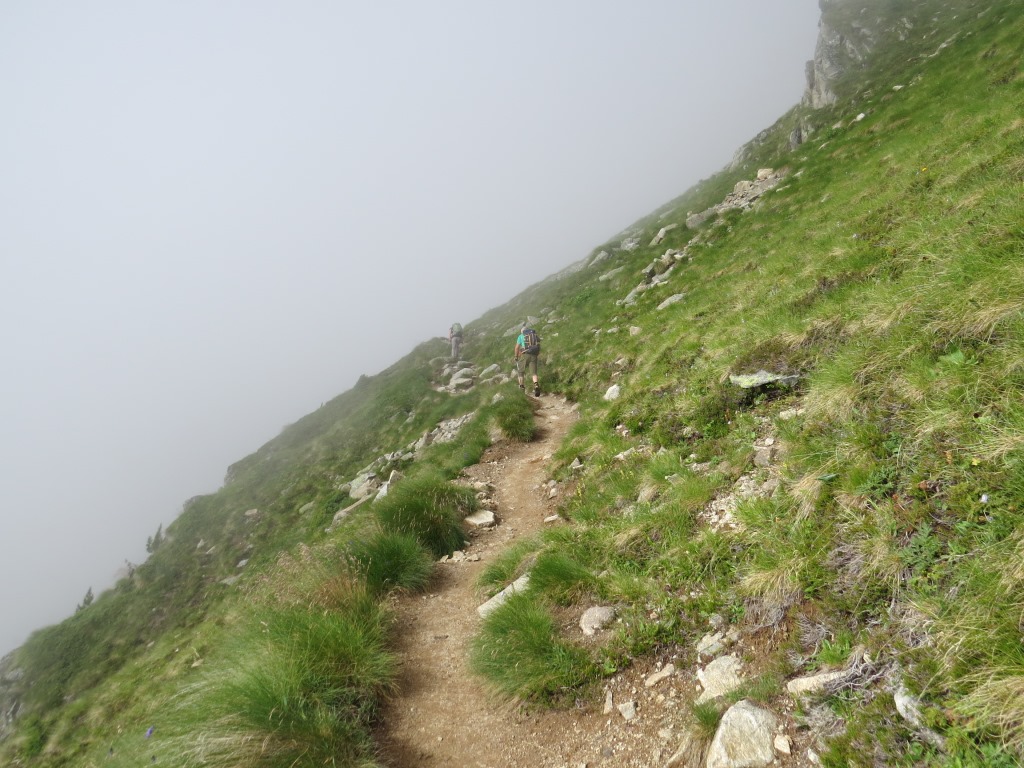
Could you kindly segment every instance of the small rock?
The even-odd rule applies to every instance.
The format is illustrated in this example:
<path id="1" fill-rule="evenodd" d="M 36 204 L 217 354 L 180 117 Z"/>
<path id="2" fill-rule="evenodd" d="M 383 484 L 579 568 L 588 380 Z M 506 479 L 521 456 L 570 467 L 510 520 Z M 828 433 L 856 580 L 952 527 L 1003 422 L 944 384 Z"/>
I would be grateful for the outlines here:
<path id="1" fill-rule="evenodd" d="M 640 491 L 637 500 L 640 503 L 652 503 L 658 496 L 660 492 L 656 485 L 651 484 L 649 485 L 645 485 Z"/>
<path id="2" fill-rule="evenodd" d="M 494 596 L 489 600 L 477 608 L 478 615 L 484 618 L 501 605 L 512 595 L 525 589 L 529 582 L 529 574 L 524 574 L 503 590 Z"/>
<path id="3" fill-rule="evenodd" d="M 776 751 L 787 756 L 791 754 L 791 740 L 784 734 L 777 734 L 774 739 L 773 745 Z"/>
<path id="4" fill-rule="evenodd" d="M 754 465 L 758 467 L 766 467 L 770 466 L 774 457 L 774 449 L 770 446 L 756 446 L 754 452 Z"/>
<path id="5" fill-rule="evenodd" d="M 675 294 L 665 299 L 662 303 L 658 305 L 657 310 L 662 310 L 680 301 L 684 298 L 684 294 Z"/>
<path id="6" fill-rule="evenodd" d="M 669 662 L 663 669 L 648 676 L 645 680 L 644 685 L 648 688 L 652 687 L 663 680 L 671 676 L 675 673 L 675 665 Z"/>
<path id="7" fill-rule="evenodd" d="M 604 715 L 610 715 L 614 710 L 614 704 L 612 691 L 609 689 L 606 693 L 606 697 L 603 712 Z"/>
<path id="8" fill-rule="evenodd" d="M 828 672 L 793 679 L 788 682 L 786 687 L 789 693 L 795 697 L 813 694 L 823 691 L 830 683 L 844 679 L 850 675 L 850 671 L 840 671 Z"/>
<path id="9" fill-rule="evenodd" d="M 618 399 L 621 395 L 621 388 L 618 384 L 610 386 L 603 397 L 603 399 L 607 401 L 613 401 Z"/>
<path id="10" fill-rule="evenodd" d="M 630 701 L 616 706 L 621 716 L 628 722 L 634 719 L 637 713 L 636 702 Z"/>
<path id="11" fill-rule="evenodd" d="M 762 369 L 753 374 L 735 375 L 730 375 L 729 379 L 732 384 L 744 389 L 749 389 L 775 383 L 785 386 L 793 386 L 798 380 L 800 376 L 794 375 L 776 374 L 770 373 Z"/>
<path id="12" fill-rule="evenodd" d="M 470 525 L 477 528 L 489 528 L 496 525 L 496 519 L 493 511 L 485 509 L 477 512 L 465 518 L 465 521 Z"/>
<path id="13" fill-rule="evenodd" d="M 580 620 L 580 627 L 585 636 L 592 636 L 599 630 L 603 629 L 614 620 L 616 613 L 614 607 L 604 606 L 596 606 L 588 609 L 584 612 Z"/>
<path id="14" fill-rule="evenodd" d="M 618 267 L 601 275 L 598 279 L 603 282 L 607 281 L 612 279 L 623 272 L 624 267 Z"/>
<path id="15" fill-rule="evenodd" d="M 698 657 L 710 657 L 715 656 L 725 649 L 725 635 L 721 632 L 717 632 L 706 635 L 697 643 L 696 650 Z"/>
<path id="16" fill-rule="evenodd" d="M 558 514 L 554 514 L 544 518 L 544 523 L 548 523 L 548 524 L 557 522 L 561 519 Z"/>

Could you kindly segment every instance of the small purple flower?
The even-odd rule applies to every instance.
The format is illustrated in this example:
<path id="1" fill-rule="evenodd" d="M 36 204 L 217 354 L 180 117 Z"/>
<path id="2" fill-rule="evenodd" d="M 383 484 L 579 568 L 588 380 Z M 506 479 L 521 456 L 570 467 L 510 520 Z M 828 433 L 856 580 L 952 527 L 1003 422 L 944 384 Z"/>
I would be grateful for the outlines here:
<path id="1" fill-rule="evenodd" d="M 154 727 L 150 726 L 147 730 L 145 736 L 147 739 L 151 737 L 154 731 Z"/>

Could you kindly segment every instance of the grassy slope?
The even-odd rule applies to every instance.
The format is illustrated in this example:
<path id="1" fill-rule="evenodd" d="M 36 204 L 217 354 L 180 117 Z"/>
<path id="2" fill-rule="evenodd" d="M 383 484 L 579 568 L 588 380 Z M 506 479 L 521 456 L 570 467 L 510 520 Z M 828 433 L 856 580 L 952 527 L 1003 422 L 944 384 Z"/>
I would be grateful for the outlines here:
<path id="1" fill-rule="evenodd" d="M 480 365 L 508 359 L 512 340 L 501 334 L 528 313 L 545 317 L 542 383 L 580 400 L 584 417 L 558 458 L 563 469 L 579 454 L 588 467 L 566 512 L 577 523 L 536 544 L 548 586 L 532 596 L 538 607 L 599 596 L 633 608 L 629 628 L 587 674 L 599 674 L 661 644 L 692 642 L 715 610 L 742 624 L 781 609 L 789 626 L 812 623 L 827 633 L 823 650 L 837 656 L 859 642 L 904 672 L 912 689 L 924 696 L 929 721 L 951 738 L 952 758 L 920 746 L 893 713 L 891 697 L 869 690 L 828 703 L 854 724 L 828 754 L 832 765 L 869 753 L 888 763 L 993 764 L 1022 752 L 1024 657 L 1020 640 L 1024 547 L 1022 274 L 1024 267 L 1024 85 L 1020 59 L 1024 27 L 1016 2 L 959 2 L 894 4 L 918 33 L 850 78 L 839 107 L 811 117 L 819 131 L 794 153 L 783 148 L 798 111 L 786 116 L 745 166 L 708 180 L 637 225 L 646 244 L 659 228 L 715 203 L 759 166 L 787 167 L 788 179 L 753 211 L 709 224 L 668 285 L 643 295 L 633 308 L 615 305 L 639 280 L 638 271 L 668 247 L 682 248 L 694 234 L 681 225 L 663 242 L 543 284 L 467 327 L 467 351 Z M 450 398 L 431 391 L 432 359 L 444 346 L 433 341 L 301 420 L 231 470 L 231 482 L 217 494 L 191 501 L 147 563 L 77 616 L 35 635 L 19 655 L 32 686 L 17 735 L 0 746 L 2 761 L 39 765 L 135 764 L 153 752 L 173 756 L 175 741 L 142 741 L 146 727 L 193 735 L 217 718 L 217 700 L 184 723 L 174 702 L 236 666 L 228 663 L 274 600 L 252 588 L 230 589 L 219 582 L 250 556 L 244 586 L 267 574 L 315 593 L 337 573 L 311 584 L 274 561 L 301 543 L 330 548 L 376 524 L 367 516 L 329 537 L 322 529 L 347 498 L 337 487 L 373 458 L 407 444 L 440 419 L 476 408 L 487 394 Z M 777 432 L 785 448 L 784 483 L 774 498 L 741 508 L 743 534 L 715 534 L 696 523 L 696 510 L 751 467 L 751 441 L 768 428 Z M 801 373 L 798 391 L 745 399 L 727 385 L 727 375 L 760 368 Z M 480 430 L 428 462 L 448 477 L 479 448 Z M 768 659 L 777 679 L 795 672 L 796 633 Z M 616 499 L 633 499 L 647 485 L 662 495 L 627 518 L 616 512 Z M 359 602 L 360 634 L 374 648 L 379 615 Z M 654 459 L 613 460 L 621 450 L 645 445 L 666 450 Z M 780 410 L 800 405 L 806 412 L 794 421 L 775 422 Z M 366 681 L 371 698 L 388 688 L 388 674 Z M 599 398 L 614 380 L 624 396 L 610 405 Z M 691 472 L 692 460 L 716 464 L 710 477 Z M 685 299 L 661 312 L 656 304 L 679 291 Z M 612 281 L 596 277 L 618 265 L 626 268 Z M 366 754 L 356 733 L 351 765 Z M 324 637 L 350 637 L 349 629 L 330 627 Z M 344 595 L 328 605 L 353 605 L 359 600 Z M 262 512 L 254 523 L 242 514 L 252 507 Z"/>
<path id="2" fill-rule="evenodd" d="M 582 455 L 590 467 L 567 510 L 578 526 L 552 537 L 545 549 L 570 560 L 559 582 L 537 598 L 555 604 L 582 580 L 578 573 L 603 574 L 589 594 L 635 606 L 620 647 L 611 649 L 609 664 L 665 643 L 693 644 L 715 610 L 749 627 L 782 610 L 787 626 L 818 626 L 826 635 L 818 648 L 844 660 L 855 644 L 867 645 L 880 668 L 899 670 L 932 707 L 925 715 L 951 739 L 947 757 L 921 744 L 895 713 L 891 696 L 878 688 L 828 702 L 851 725 L 826 756 L 833 766 L 873 758 L 885 764 L 1012 764 L 1024 745 L 1024 659 L 1019 592 L 1024 571 L 1021 374 L 1024 249 L 1024 130 L 1021 59 L 1024 25 L 1013 3 L 902 4 L 920 38 L 880 55 L 835 109 L 812 117 L 823 128 L 799 150 L 772 156 L 798 115 L 787 116 L 747 167 L 700 186 L 663 215 L 639 223 L 645 244 L 660 227 L 701 209 L 760 164 L 788 168 L 788 180 L 751 213 L 730 213 L 712 225 L 667 286 L 651 290 L 631 309 L 613 304 L 639 281 L 639 270 L 668 247 L 682 248 L 695 233 L 676 228 L 666 240 L 532 292 L 533 306 L 514 301 L 508 309 L 519 314 L 549 304 L 561 319 L 547 330 L 549 379 L 582 402 L 585 421 L 561 455 L 563 466 Z M 784 486 L 772 499 L 740 506 L 743 534 L 713 534 L 694 522 L 694 511 L 752 467 L 752 439 L 770 430 L 784 439 Z M 747 399 L 727 383 L 728 375 L 761 369 L 802 375 L 798 391 Z M 792 663 L 802 649 L 797 631 L 765 661 L 776 681 L 816 666 L 818 658 Z M 667 449 L 654 460 L 635 459 L 625 467 L 611 457 L 633 445 Z M 633 504 L 627 517 L 616 508 L 651 484 L 662 494 L 656 504 Z M 688 471 L 690 457 L 719 466 L 709 478 Z M 623 397 L 609 405 L 598 398 L 613 381 L 623 386 Z M 778 422 L 777 413 L 799 405 L 806 410 L 797 421 Z M 626 270 L 612 281 L 595 281 L 596 274 L 624 265 Z M 682 290 L 684 299 L 659 313 L 657 303 Z"/>

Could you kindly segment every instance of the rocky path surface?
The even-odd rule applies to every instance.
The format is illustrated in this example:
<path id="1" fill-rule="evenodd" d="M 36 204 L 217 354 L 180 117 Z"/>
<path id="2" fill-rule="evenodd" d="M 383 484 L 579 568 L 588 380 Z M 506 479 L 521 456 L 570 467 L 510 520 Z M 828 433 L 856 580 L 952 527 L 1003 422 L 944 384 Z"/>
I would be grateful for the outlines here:
<path id="1" fill-rule="evenodd" d="M 403 667 L 401 695 L 393 701 L 385 715 L 382 749 L 385 762 L 397 768 L 417 766 L 469 766 L 487 768 L 521 765 L 564 765 L 561 747 L 567 726 L 571 731 L 579 713 L 526 713 L 494 699 L 468 668 L 469 645 L 481 622 L 476 609 L 484 600 L 475 586 L 481 571 L 513 541 L 535 534 L 554 511 L 545 488 L 547 461 L 561 443 L 574 418 L 570 403 L 553 396 L 542 396 L 536 414 L 538 433 L 533 443 L 518 444 L 501 441 L 487 450 L 480 463 L 464 470 L 471 480 L 492 483 L 499 522 L 495 528 L 474 533 L 465 551 L 467 559 L 439 564 L 427 594 L 404 597 L 397 601 L 399 648 Z"/>

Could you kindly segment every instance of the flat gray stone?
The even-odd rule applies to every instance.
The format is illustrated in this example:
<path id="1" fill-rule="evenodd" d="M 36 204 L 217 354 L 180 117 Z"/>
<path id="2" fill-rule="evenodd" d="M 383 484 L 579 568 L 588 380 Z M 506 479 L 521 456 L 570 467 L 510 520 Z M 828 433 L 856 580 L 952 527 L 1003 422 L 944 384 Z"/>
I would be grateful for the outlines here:
<path id="1" fill-rule="evenodd" d="M 662 310 L 680 301 L 684 298 L 684 294 L 674 294 L 666 299 L 658 305 L 657 309 Z"/>
<path id="2" fill-rule="evenodd" d="M 644 685 L 649 688 L 672 676 L 676 670 L 675 665 L 669 662 L 663 669 L 648 676 L 645 680 Z"/>
<path id="3" fill-rule="evenodd" d="M 493 510 L 485 509 L 477 512 L 465 518 L 465 522 L 477 528 L 489 528 L 496 525 L 496 520 Z"/>
<path id="4" fill-rule="evenodd" d="M 513 594 L 525 590 L 529 582 L 529 573 L 522 576 L 486 602 L 477 608 L 478 615 L 485 617 L 503 604 Z"/>
<path id="5" fill-rule="evenodd" d="M 800 376 L 792 375 L 775 374 L 760 370 L 753 374 L 730 375 L 729 379 L 732 384 L 741 388 L 748 389 L 769 384 L 776 383 L 786 386 L 791 386 L 795 384 Z"/>
<path id="6" fill-rule="evenodd" d="M 821 673 L 816 675 L 794 678 L 787 683 L 787 691 L 794 696 L 802 696 L 815 694 L 824 691 L 829 684 L 849 677 L 851 673 L 847 670 Z"/>

